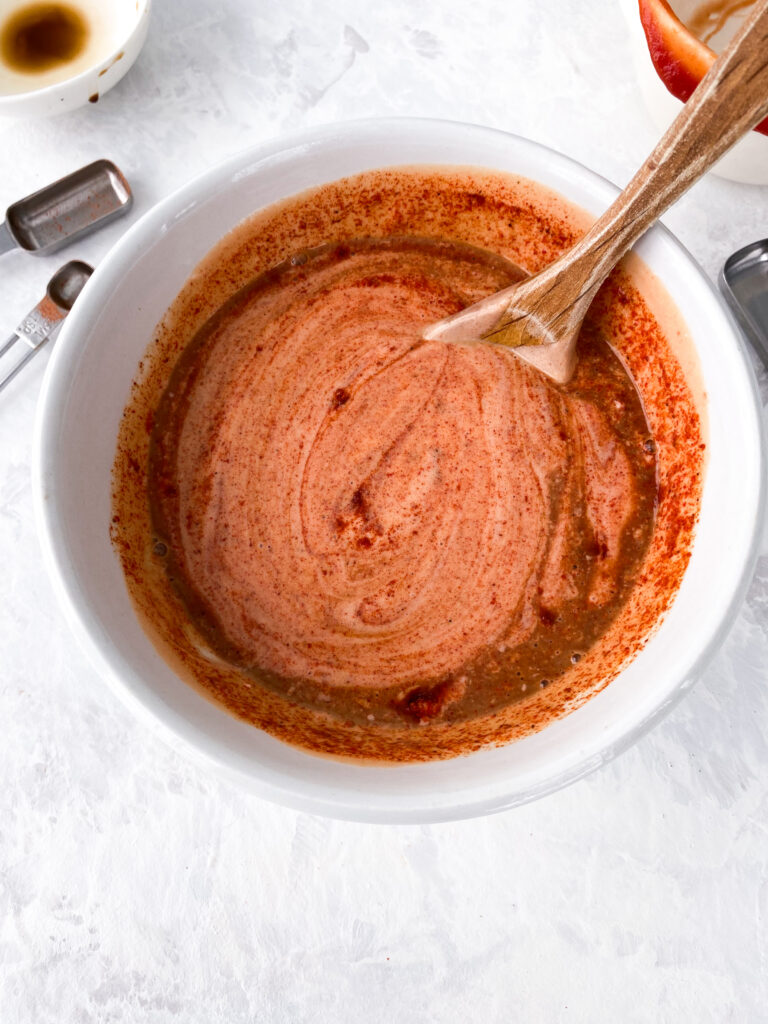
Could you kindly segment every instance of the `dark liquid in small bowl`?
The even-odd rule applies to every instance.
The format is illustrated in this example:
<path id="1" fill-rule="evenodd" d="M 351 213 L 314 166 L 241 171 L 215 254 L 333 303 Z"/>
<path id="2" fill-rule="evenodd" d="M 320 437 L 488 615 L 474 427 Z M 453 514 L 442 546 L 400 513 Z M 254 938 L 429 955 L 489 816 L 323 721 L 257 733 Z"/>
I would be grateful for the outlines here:
<path id="1" fill-rule="evenodd" d="M 34 3 L 25 6 L 15 12 L 8 18 L 0 31 L 0 59 L 12 70 L 23 73 L 40 73 L 76 59 L 83 51 L 89 35 L 89 26 L 83 15 L 73 5 L 58 3 Z"/>

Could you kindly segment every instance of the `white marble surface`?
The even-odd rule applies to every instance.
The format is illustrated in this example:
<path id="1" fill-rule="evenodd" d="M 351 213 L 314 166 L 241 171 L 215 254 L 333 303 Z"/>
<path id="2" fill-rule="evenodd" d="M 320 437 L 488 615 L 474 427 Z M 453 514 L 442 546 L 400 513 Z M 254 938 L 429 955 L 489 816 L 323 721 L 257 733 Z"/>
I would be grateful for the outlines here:
<path id="1" fill-rule="evenodd" d="M 610 766 L 565 791 L 496 818 L 430 827 L 370 827 L 311 818 L 260 802 L 180 758 L 131 718 L 86 662 L 67 631 L 42 567 L 32 517 L 29 438 L 45 359 L 42 355 L 0 400 L 0 1011 L 2 1023 L 197 1022 L 585 1021 L 768 1022 L 768 545 L 736 627 L 700 683 L 656 730 Z M 479 4 L 284 0 L 157 0 L 148 45 L 130 75 L 100 103 L 54 121 L 0 124 L 0 205 L 101 154 L 117 161 L 136 188 L 135 219 L 175 186 L 246 144 L 304 125 L 370 115 L 419 114 L 479 122 L 519 132 L 563 150 L 622 184 L 646 153 L 654 132 L 634 86 L 624 21 L 612 0 L 483 0 Z M 712 276 L 733 248 L 768 234 L 768 190 L 708 179 L 693 190 L 666 219 Z M 8 328 L 37 300 L 60 257 L 37 261 L 18 253 L 1 259 L 0 310 Z M 126 227 L 121 222 L 70 251 L 96 263 Z"/>

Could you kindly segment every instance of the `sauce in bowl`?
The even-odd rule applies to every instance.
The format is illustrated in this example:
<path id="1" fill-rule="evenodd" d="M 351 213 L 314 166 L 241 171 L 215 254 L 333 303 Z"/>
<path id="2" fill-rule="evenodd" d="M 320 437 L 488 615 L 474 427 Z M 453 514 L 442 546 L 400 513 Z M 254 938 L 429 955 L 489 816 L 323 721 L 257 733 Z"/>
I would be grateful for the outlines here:
<path id="1" fill-rule="evenodd" d="M 444 757 L 538 730 L 607 683 L 642 645 L 673 597 L 687 562 L 698 503 L 703 446 L 696 404 L 663 333 L 624 270 L 617 272 L 600 294 L 582 335 L 576 377 L 561 389 L 503 349 L 423 342 L 421 328 L 518 279 L 520 264 L 533 272 L 574 241 L 579 232 L 565 204 L 522 180 L 462 170 L 400 169 L 369 173 L 318 189 L 263 212 L 242 226 L 209 256 L 172 308 L 152 347 L 124 418 L 115 470 L 113 533 L 134 601 L 153 638 L 185 678 L 240 717 L 308 749 L 336 755 L 396 760 Z"/>

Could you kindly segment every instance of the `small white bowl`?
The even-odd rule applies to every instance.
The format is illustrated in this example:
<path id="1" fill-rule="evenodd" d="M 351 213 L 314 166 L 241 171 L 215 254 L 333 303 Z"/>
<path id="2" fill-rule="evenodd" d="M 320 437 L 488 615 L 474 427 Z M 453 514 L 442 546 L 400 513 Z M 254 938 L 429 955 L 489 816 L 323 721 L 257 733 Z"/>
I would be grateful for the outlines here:
<path id="1" fill-rule="evenodd" d="M 654 66 L 640 19 L 637 0 L 622 0 L 622 8 L 629 31 L 636 80 L 646 108 L 660 137 L 664 133 L 680 111 L 683 104 L 666 89 Z M 746 184 L 759 185 L 768 185 L 768 136 L 752 131 L 737 142 L 715 165 L 711 172 L 724 179 Z"/>
<path id="2" fill-rule="evenodd" d="M 308 131 L 253 149 L 212 170 L 159 204 L 129 231 L 96 270 L 66 322 L 48 365 L 36 427 L 34 489 L 44 556 L 68 620 L 95 665 L 128 704 L 183 749 L 216 766 L 267 799 L 307 811 L 349 819 L 386 822 L 419 822 L 453 819 L 501 810 L 550 792 L 593 770 L 641 735 L 697 677 L 727 631 L 740 605 L 756 553 L 756 533 L 763 506 L 762 439 L 756 385 L 739 334 L 708 279 L 683 247 L 661 226 L 654 227 L 637 247 L 638 254 L 666 286 L 688 326 L 700 359 L 703 384 L 708 394 L 709 453 L 700 518 L 691 560 L 673 606 L 659 629 L 632 663 L 605 689 L 568 716 L 515 743 L 447 761 L 393 766 L 363 766 L 317 757 L 283 743 L 228 714 L 178 678 L 155 649 L 134 614 L 118 558 L 109 540 L 111 474 L 119 422 L 138 364 L 162 316 L 198 262 L 224 234 L 257 209 L 312 186 L 372 168 L 408 164 L 470 164 L 519 174 L 547 185 L 596 215 L 616 197 L 617 188 L 577 163 L 534 142 L 489 129 L 440 121 L 396 119 L 344 124 Z"/>
<path id="3" fill-rule="evenodd" d="M 91 26 L 90 38 L 81 55 L 72 62 L 42 73 L 22 74 L 12 71 L 0 61 L 0 116 L 27 118 L 48 116 L 71 111 L 90 102 L 95 102 L 121 80 L 133 64 L 144 44 L 148 29 L 151 0 L 73 0 L 72 6 L 84 16 Z M 27 6 L 25 0 L 0 0 L 0 28 L 15 11 Z"/>

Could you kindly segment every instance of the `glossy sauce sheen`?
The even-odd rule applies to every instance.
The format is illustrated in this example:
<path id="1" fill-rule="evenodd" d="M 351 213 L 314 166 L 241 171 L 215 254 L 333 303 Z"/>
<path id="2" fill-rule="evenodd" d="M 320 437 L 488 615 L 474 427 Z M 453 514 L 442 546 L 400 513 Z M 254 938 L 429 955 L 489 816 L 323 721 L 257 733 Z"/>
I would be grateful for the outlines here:
<path id="1" fill-rule="evenodd" d="M 142 561 L 153 587 L 164 587 L 185 642 L 203 652 L 204 672 L 194 671 L 195 682 L 235 712 L 290 740 L 330 753 L 398 758 L 442 756 L 510 735 L 518 733 L 528 707 L 560 691 L 559 714 L 599 666 L 610 678 L 622 659 L 607 665 L 601 643 L 628 604 L 649 555 L 658 496 L 656 445 L 636 387 L 594 322 L 583 330 L 577 375 L 566 388 L 557 387 L 508 352 L 491 346 L 453 346 L 421 340 L 423 326 L 505 286 L 521 276 L 505 255 L 488 251 L 488 238 L 375 233 L 376 217 L 364 222 L 368 231 L 290 253 L 244 282 L 187 336 L 147 423 L 149 521 Z M 130 513 L 117 486 L 115 536 Z M 500 213 L 492 202 L 486 216 L 491 226 Z M 538 727 L 555 715 L 543 714 L 527 726 Z M 415 181 L 402 171 L 401 190 Z"/>

